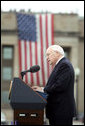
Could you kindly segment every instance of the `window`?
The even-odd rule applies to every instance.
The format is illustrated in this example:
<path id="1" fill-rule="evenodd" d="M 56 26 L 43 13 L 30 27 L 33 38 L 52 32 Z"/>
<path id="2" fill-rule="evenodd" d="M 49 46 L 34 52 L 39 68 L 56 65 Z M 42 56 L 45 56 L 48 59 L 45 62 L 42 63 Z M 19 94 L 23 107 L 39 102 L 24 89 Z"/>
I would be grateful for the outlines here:
<path id="1" fill-rule="evenodd" d="M 12 80 L 13 76 L 13 60 L 14 56 L 13 55 L 14 51 L 13 48 L 14 50 L 13 46 L 2 46 L 2 64 L 1 69 L 2 67 L 1 71 L 2 83 L 2 87 L 4 90 L 8 90 L 7 87 L 9 87 L 10 81 Z"/>
<path id="2" fill-rule="evenodd" d="M 9 102 L 9 98 L 8 100 L 9 95 L 9 91 L 2 91 L 1 96 L 1 100 L 3 104 L 8 104 Z"/>
<path id="3" fill-rule="evenodd" d="M 70 47 L 66 47 L 64 48 L 65 56 L 66 57 L 70 60 L 70 54 L 71 48 Z"/>
<path id="4" fill-rule="evenodd" d="M 65 57 L 68 57 L 68 52 L 65 51 Z"/>
<path id="5" fill-rule="evenodd" d="M 11 81 L 13 77 L 13 63 L 14 59 L 13 61 L 14 55 L 13 57 L 14 51 L 14 50 L 13 46 L 9 45 L 8 47 L 8 45 L 4 45 L 3 47 L 2 45 L 2 49 L 1 47 L 2 51 L 1 56 L 2 54 L 1 59 L 2 60 L 1 63 L 2 63 L 1 66 L 1 89 L 2 87 L 1 92 L 1 96 L 2 94 L 1 98 L 2 106 L 0 106 L 4 109 L 5 107 L 5 109 L 10 107 L 8 96 L 9 98 L 9 96 L 10 81 Z"/>
<path id="6" fill-rule="evenodd" d="M 3 67 L 3 80 L 11 80 L 12 78 L 12 68 L 10 67 Z"/>
<path id="7" fill-rule="evenodd" d="M 7 47 L 3 48 L 3 59 L 8 59 L 6 60 L 11 59 L 12 59 L 12 51 L 13 51 L 11 47 Z"/>

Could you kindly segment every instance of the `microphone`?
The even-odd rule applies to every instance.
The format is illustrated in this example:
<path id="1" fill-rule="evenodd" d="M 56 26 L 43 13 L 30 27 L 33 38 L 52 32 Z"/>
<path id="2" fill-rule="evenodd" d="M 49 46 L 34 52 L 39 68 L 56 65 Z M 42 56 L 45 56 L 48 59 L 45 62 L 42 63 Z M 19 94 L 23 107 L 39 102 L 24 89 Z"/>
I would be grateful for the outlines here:
<path id="1" fill-rule="evenodd" d="M 24 71 L 21 72 L 22 80 L 23 78 L 23 76 L 28 72 L 34 73 L 39 71 L 40 70 L 40 66 L 39 65 L 35 65 L 31 67 L 29 68 L 31 69 Z"/>
<path id="2" fill-rule="evenodd" d="M 33 72 L 38 72 L 40 70 L 40 66 L 39 65 L 35 65 L 31 67 L 29 71 L 30 72 L 35 73 Z"/>

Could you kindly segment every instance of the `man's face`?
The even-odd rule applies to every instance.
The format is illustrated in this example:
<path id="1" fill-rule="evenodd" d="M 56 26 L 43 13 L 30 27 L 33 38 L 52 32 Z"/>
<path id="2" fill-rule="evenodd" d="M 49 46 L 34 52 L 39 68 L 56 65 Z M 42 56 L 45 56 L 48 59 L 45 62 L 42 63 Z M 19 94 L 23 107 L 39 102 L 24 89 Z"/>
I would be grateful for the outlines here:
<path id="1" fill-rule="evenodd" d="M 56 64 L 57 60 L 58 62 L 59 57 L 59 53 L 54 51 L 50 48 L 49 49 L 48 48 L 46 52 L 47 60 L 48 61 L 50 65 L 52 65 Z"/>

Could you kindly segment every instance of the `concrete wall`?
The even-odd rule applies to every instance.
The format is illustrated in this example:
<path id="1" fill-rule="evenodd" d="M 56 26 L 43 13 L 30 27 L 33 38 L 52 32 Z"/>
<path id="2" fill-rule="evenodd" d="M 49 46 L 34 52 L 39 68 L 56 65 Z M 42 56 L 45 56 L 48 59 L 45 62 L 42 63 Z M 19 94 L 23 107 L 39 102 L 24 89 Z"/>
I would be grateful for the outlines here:
<path id="1" fill-rule="evenodd" d="M 79 18 L 79 27 L 80 35 L 79 40 L 78 53 L 78 65 L 80 69 L 80 73 L 78 87 L 79 94 L 77 95 L 79 95 L 78 99 L 79 103 L 78 107 L 79 111 L 80 112 L 84 111 L 84 19 L 83 18 Z"/>
<path id="2" fill-rule="evenodd" d="M 15 13 L 11 12 L 7 13 L 8 12 L 5 12 L 1 14 L 1 30 L 13 30 L 17 29 L 16 21 L 16 17 Z"/>
<path id="3" fill-rule="evenodd" d="M 78 22 L 78 15 L 76 14 L 58 14 L 56 15 L 55 13 L 54 20 L 54 24 L 55 28 L 54 26 L 54 31 L 68 32 L 78 32 L 79 30 L 78 25 L 79 27 Z"/>

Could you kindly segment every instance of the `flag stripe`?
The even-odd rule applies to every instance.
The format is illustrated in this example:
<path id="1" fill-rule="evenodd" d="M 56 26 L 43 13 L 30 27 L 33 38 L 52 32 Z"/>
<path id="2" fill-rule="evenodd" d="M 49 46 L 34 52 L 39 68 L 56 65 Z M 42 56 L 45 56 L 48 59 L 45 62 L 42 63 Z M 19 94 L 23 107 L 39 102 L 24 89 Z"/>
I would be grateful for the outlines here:
<path id="1" fill-rule="evenodd" d="M 38 61 L 37 50 L 37 42 L 35 42 L 35 64 L 38 65 Z M 37 82 L 38 87 L 40 83 L 39 76 L 39 72 L 37 72 L 36 74 Z"/>
<path id="2" fill-rule="evenodd" d="M 44 70 L 45 83 L 46 85 L 47 79 L 47 62 L 45 57 L 46 51 L 46 26 L 45 28 L 46 22 L 46 15 L 44 13 L 42 16 L 42 29 L 43 43 L 43 64 L 45 69 Z"/>
<path id="3" fill-rule="evenodd" d="M 48 47 L 48 17 L 46 13 L 46 50 Z M 47 61 L 47 77 L 49 77 L 49 63 Z"/>
<path id="4" fill-rule="evenodd" d="M 53 27 L 54 29 L 54 23 L 53 18 L 54 18 L 53 15 L 54 17 L 53 13 L 51 16 L 53 17 L 51 19 L 52 21 L 51 20 L 52 24 L 51 26 L 52 28 L 51 32 L 52 30 L 52 46 L 54 43 L 54 32 Z"/>
<path id="5" fill-rule="evenodd" d="M 52 26 L 52 30 L 50 31 L 52 31 L 51 35 L 52 33 L 52 46 L 54 43 L 54 22 L 53 18 L 54 20 L 54 15 L 52 13 L 51 17 L 52 15 L 51 21 L 52 19 L 51 23 L 52 21 L 51 28 Z M 53 70 L 53 66 L 51 66 L 51 72 Z"/>
<path id="6" fill-rule="evenodd" d="M 26 42 L 27 46 L 27 69 L 31 68 L 30 67 L 30 52 L 29 41 Z M 28 81 L 30 84 L 31 82 L 31 77 L 30 73 L 27 73 Z"/>
<path id="7" fill-rule="evenodd" d="M 38 57 L 38 63 L 40 67 L 40 69 L 41 69 L 41 54 L 40 53 L 41 49 L 40 36 L 40 15 L 37 14 L 36 16 L 36 20 L 37 34 L 37 43 Z M 42 79 L 42 71 L 40 70 L 39 73 L 40 84 L 39 82 L 40 86 L 44 85 L 43 84 Z"/>
<path id="8" fill-rule="evenodd" d="M 27 53 L 26 44 L 26 40 L 24 43 L 25 48 L 24 46 L 25 50 L 24 49 L 25 52 L 25 70 L 27 70 Z M 27 83 L 28 82 L 27 77 L 27 73 L 25 76 L 25 82 Z"/>
<path id="9" fill-rule="evenodd" d="M 21 44 L 20 39 L 18 43 L 19 45 L 18 44 L 19 50 L 19 67 L 20 65 L 19 70 L 19 77 L 21 77 L 20 73 L 22 69 L 21 65 L 22 67 L 21 57 L 22 59 L 21 54 Z"/>
<path id="10" fill-rule="evenodd" d="M 42 76 L 43 81 L 42 79 L 43 82 L 43 85 L 45 85 L 45 79 L 44 74 L 44 70 L 43 57 L 43 43 L 42 30 L 42 16 L 40 14 L 40 33 L 41 45 L 41 64 Z"/>
<path id="11" fill-rule="evenodd" d="M 31 42 L 32 48 L 32 66 L 34 66 L 36 64 L 35 59 L 36 61 L 35 52 L 35 42 Z M 37 84 L 36 73 L 31 74 L 33 75 L 33 85 L 36 85 Z"/>
<path id="12" fill-rule="evenodd" d="M 51 33 L 52 29 L 52 18 L 51 20 L 52 16 L 51 14 L 48 14 L 48 35 L 49 37 L 48 38 L 49 42 L 49 46 L 52 45 L 52 31 Z M 48 63 L 49 69 L 49 75 L 51 73 L 52 69 L 52 68 Z"/>
<path id="13" fill-rule="evenodd" d="M 25 68 L 25 53 L 24 49 L 25 51 L 24 46 L 24 40 L 22 40 L 21 43 L 21 50 L 22 62 L 21 60 L 22 64 L 22 69 L 24 72 Z M 25 77 L 23 79 L 25 82 Z"/>
<path id="14" fill-rule="evenodd" d="M 30 55 L 30 68 L 32 65 L 32 51 L 31 42 L 29 42 Z M 31 74 L 31 85 L 33 85 L 33 74 L 31 72 L 30 76 Z"/>

